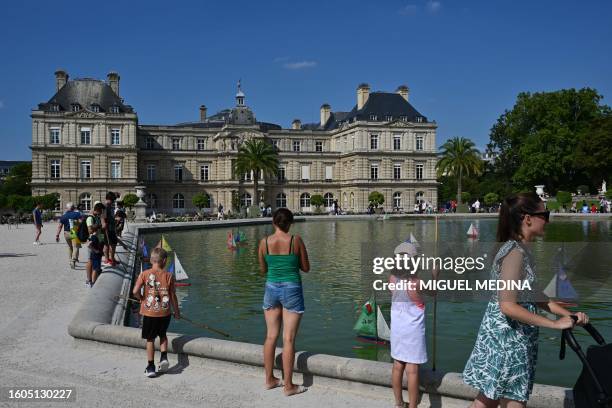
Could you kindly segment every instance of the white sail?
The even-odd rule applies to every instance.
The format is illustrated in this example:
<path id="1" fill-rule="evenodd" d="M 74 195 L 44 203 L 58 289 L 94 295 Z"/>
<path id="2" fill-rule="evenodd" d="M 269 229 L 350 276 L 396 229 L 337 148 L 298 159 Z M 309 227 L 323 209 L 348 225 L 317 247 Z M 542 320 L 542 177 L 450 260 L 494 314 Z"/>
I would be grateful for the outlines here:
<path id="1" fill-rule="evenodd" d="M 410 235 L 409 242 L 417 247 L 421 246 L 415 237 L 411 231 Z"/>
<path id="2" fill-rule="evenodd" d="M 477 236 L 478 234 L 478 229 L 473 225 L 475 224 L 471 223 L 469 228 L 467 232 L 467 235 L 470 236 Z"/>
<path id="3" fill-rule="evenodd" d="M 176 253 L 174 254 L 175 260 L 175 277 L 177 281 L 185 280 L 189 278 L 182 266 Z"/>
<path id="4" fill-rule="evenodd" d="M 556 298 L 557 296 L 557 274 L 555 274 L 549 283 L 542 292 L 547 296 L 551 298 Z"/>
<path id="5" fill-rule="evenodd" d="M 383 339 L 389 341 L 390 339 L 390 330 L 388 325 L 383 315 L 379 306 L 377 306 L 377 334 L 378 338 Z"/>

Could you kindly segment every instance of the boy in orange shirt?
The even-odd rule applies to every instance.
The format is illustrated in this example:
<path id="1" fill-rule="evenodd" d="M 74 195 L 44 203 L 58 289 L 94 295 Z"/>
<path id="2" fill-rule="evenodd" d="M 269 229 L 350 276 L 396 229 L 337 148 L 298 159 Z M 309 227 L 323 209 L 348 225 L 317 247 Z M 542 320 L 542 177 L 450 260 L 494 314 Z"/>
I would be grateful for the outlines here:
<path id="1" fill-rule="evenodd" d="M 141 272 L 134 286 L 133 295 L 141 301 L 140 313 L 143 317 L 142 326 L 142 338 L 146 339 L 146 348 L 148 364 L 145 370 L 145 375 L 152 378 L 157 375 L 154 363 L 154 341 L 159 335 L 161 356 L 158 371 L 163 372 L 167 370 L 169 366 L 167 355 L 168 342 L 166 334 L 171 318 L 171 306 L 175 318 L 180 319 L 180 313 L 176 296 L 174 275 L 164 270 L 168 256 L 167 252 L 161 248 L 155 248 L 150 255 L 150 261 L 152 268 Z"/>

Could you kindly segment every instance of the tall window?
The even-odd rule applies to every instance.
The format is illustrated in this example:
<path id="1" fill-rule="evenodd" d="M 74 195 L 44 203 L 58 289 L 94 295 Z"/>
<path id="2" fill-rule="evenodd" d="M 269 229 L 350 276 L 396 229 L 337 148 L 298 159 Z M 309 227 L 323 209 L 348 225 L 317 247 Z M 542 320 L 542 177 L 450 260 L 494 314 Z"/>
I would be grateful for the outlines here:
<path id="1" fill-rule="evenodd" d="M 390 115 L 386 115 L 385 117 L 385 121 L 391 121 L 393 120 L 393 116 Z"/>
<path id="2" fill-rule="evenodd" d="M 318 152 L 322 152 L 323 150 L 323 142 L 321 141 L 315 141 L 315 151 Z"/>
<path id="3" fill-rule="evenodd" d="M 80 110 L 80 105 L 76 104 L 72 104 L 71 106 L 72 108 L 72 112 L 79 112 Z"/>
<path id="4" fill-rule="evenodd" d="M 393 136 L 393 150 L 397 150 L 396 151 L 401 149 L 401 135 L 397 134 Z"/>
<path id="5" fill-rule="evenodd" d="M 174 166 L 174 178 L 176 182 L 182 182 L 183 178 L 183 168 L 182 164 L 178 164 Z"/>
<path id="6" fill-rule="evenodd" d="M 276 196 L 276 207 L 279 208 L 286 208 L 287 206 L 287 199 L 285 194 L 283 193 L 278 193 Z"/>
<path id="7" fill-rule="evenodd" d="M 157 206 L 157 198 L 156 194 L 152 193 L 148 193 L 145 198 L 147 205 L 148 208 L 156 208 Z"/>
<path id="8" fill-rule="evenodd" d="M 373 121 L 377 121 L 377 115 L 372 115 L 374 114 L 370 115 L 370 120 Z"/>
<path id="9" fill-rule="evenodd" d="M 60 128 L 50 128 L 50 144 L 60 144 Z"/>
<path id="10" fill-rule="evenodd" d="M 417 191 L 415 198 L 416 196 L 416 201 L 417 203 L 421 203 L 424 199 L 424 193 L 423 191 L 419 191 L 418 193 Z"/>
<path id="11" fill-rule="evenodd" d="M 197 150 L 205 150 L 206 148 L 206 140 L 203 138 L 198 138 L 197 141 Z"/>
<path id="12" fill-rule="evenodd" d="M 333 203 L 334 197 L 332 193 L 329 192 L 324 195 L 325 207 L 332 207 Z"/>
<path id="13" fill-rule="evenodd" d="M 300 152 L 301 148 L 301 144 L 300 141 L 296 141 L 298 140 L 294 141 L 293 142 L 293 151 L 296 152 Z"/>
<path id="14" fill-rule="evenodd" d="M 91 195 L 88 193 L 82 193 L 80 197 L 80 203 L 82 206 L 84 211 L 90 211 L 92 208 L 92 202 Z"/>
<path id="15" fill-rule="evenodd" d="M 98 113 L 100 110 L 100 106 L 96 104 L 92 104 L 90 107 L 90 110 L 93 112 Z"/>
<path id="16" fill-rule="evenodd" d="M 82 160 L 80 164 L 80 173 L 81 179 L 87 179 L 91 178 L 91 161 L 89 160 Z"/>
<path id="17" fill-rule="evenodd" d="M 203 181 L 208 181 L 209 179 L 209 165 L 207 164 L 205 165 L 201 165 L 200 168 L 200 180 Z"/>
<path id="18" fill-rule="evenodd" d="M 120 129 L 111 129 L 111 145 L 120 145 L 121 143 L 121 133 Z"/>
<path id="19" fill-rule="evenodd" d="M 245 174 L 244 172 L 243 179 L 244 181 L 248 182 L 252 181 L 252 172 L 246 172 Z"/>
<path id="20" fill-rule="evenodd" d="M 151 182 L 156 180 L 156 165 L 154 164 L 148 164 L 147 167 L 147 181 L 151 181 Z"/>
<path id="21" fill-rule="evenodd" d="M 370 135 L 370 148 L 373 150 L 377 150 L 379 145 L 379 137 L 380 136 L 372 134 L 374 135 Z"/>
<path id="22" fill-rule="evenodd" d="M 301 168 L 301 180 L 304 182 L 308 182 L 310 179 L 310 166 L 308 165 L 302 165 Z"/>
<path id="23" fill-rule="evenodd" d="M 418 151 L 423 150 L 423 148 L 424 140 L 423 135 L 417 135 L 416 138 L 416 144 L 415 149 Z"/>
<path id="24" fill-rule="evenodd" d="M 370 179 L 373 180 L 378 180 L 378 172 L 379 168 L 378 164 L 371 164 L 370 170 Z"/>
<path id="25" fill-rule="evenodd" d="M 241 195 L 240 203 L 241 202 L 241 207 L 250 207 L 252 204 L 252 198 L 250 194 L 246 192 Z"/>
<path id="26" fill-rule="evenodd" d="M 326 165 L 325 168 L 325 181 L 327 182 L 331 182 L 332 180 L 333 170 L 333 166 L 329 165 Z"/>
<path id="27" fill-rule="evenodd" d="M 272 140 L 271 143 L 273 147 L 275 150 L 279 150 L 278 145 L 278 140 Z"/>
<path id="28" fill-rule="evenodd" d="M 110 170 L 110 175 L 111 179 L 117 179 L 121 178 L 121 161 L 117 160 L 113 160 L 110 164 L 111 165 Z"/>
<path id="29" fill-rule="evenodd" d="M 59 159 L 55 159 L 50 161 L 50 177 L 54 179 L 59 179 L 61 176 L 61 162 Z"/>
<path id="30" fill-rule="evenodd" d="M 81 144 L 87 145 L 91 144 L 91 128 L 81 128 L 80 134 L 80 138 Z"/>
<path id="31" fill-rule="evenodd" d="M 110 107 L 110 113 L 114 113 L 115 114 L 119 113 L 119 106 L 118 106 L 115 105 Z"/>
<path id="32" fill-rule="evenodd" d="M 418 180 L 422 180 L 423 178 L 423 173 L 424 165 L 422 164 L 416 164 L 416 179 Z"/>
<path id="33" fill-rule="evenodd" d="M 185 202 L 183 194 L 179 193 L 176 193 L 173 197 L 172 203 L 173 207 L 173 209 L 184 209 L 185 207 Z"/>
<path id="34" fill-rule="evenodd" d="M 310 198 L 310 194 L 308 193 L 302 193 L 300 197 L 300 207 L 305 208 L 309 208 L 311 207 Z"/>
<path id="35" fill-rule="evenodd" d="M 399 163 L 395 163 L 393 169 L 393 175 L 395 180 L 397 180 L 401 179 L 401 164 Z"/>
<path id="36" fill-rule="evenodd" d="M 286 170 L 284 166 L 280 166 L 278 170 L 278 181 L 285 181 L 286 179 Z"/>
<path id="37" fill-rule="evenodd" d="M 180 138 L 172 138 L 172 150 L 180 150 L 181 148 Z"/>
<path id="38" fill-rule="evenodd" d="M 395 192 L 393 195 L 393 207 L 398 209 L 401 208 L 402 208 L 402 201 L 401 192 Z"/>
<path id="39" fill-rule="evenodd" d="M 145 148 L 148 149 L 154 149 L 155 147 L 155 141 L 154 137 L 148 136 L 147 136 L 145 140 Z"/>

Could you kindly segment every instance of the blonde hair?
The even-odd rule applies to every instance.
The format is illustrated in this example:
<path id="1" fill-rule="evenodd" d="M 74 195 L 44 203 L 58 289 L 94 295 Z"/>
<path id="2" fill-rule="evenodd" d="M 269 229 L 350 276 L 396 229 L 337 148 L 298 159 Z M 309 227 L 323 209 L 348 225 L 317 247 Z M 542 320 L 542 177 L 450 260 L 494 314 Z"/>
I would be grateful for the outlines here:
<path id="1" fill-rule="evenodd" d="M 168 253 L 162 248 L 157 247 L 152 250 L 150 257 L 150 263 L 153 264 L 159 264 L 165 262 L 168 257 Z"/>

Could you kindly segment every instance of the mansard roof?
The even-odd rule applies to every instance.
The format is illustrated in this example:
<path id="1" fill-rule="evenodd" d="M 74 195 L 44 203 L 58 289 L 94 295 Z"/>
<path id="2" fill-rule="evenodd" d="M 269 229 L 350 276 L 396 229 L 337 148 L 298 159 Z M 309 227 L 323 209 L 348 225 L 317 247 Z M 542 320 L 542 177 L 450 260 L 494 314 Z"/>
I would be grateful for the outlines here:
<path id="1" fill-rule="evenodd" d="M 98 105 L 101 112 L 109 112 L 112 106 L 117 106 L 120 113 L 133 113 L 133 107 L 124 104 L 122 100 L 112 89 L 108 84 L 101 80 L 86 78 L 81 79 L 70 80 L 46 103 L 42 103 L 38 105 L 39 109 L 44 110 L 51 110 L 52 105 L 59 105 L 59 111 L 71 111 L 74 104 L 78 104 L 81 108 L 89 110 L 92 105 Z"/>

